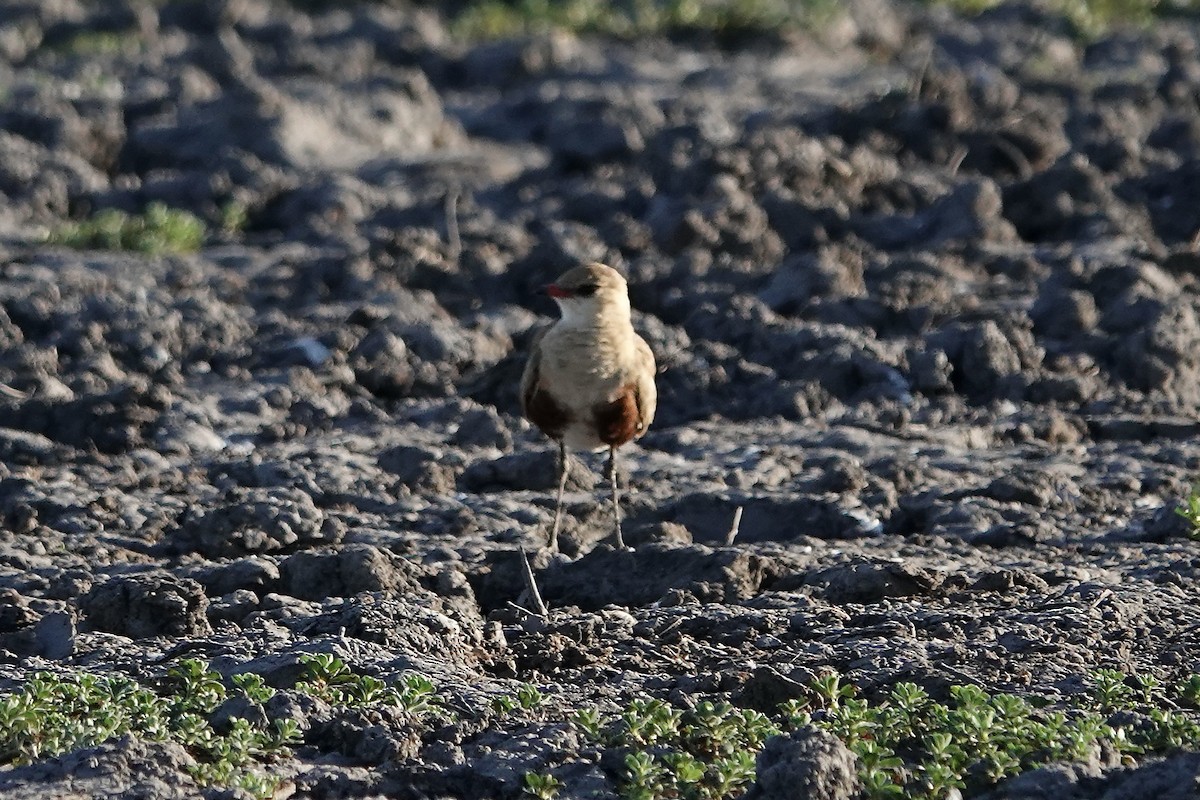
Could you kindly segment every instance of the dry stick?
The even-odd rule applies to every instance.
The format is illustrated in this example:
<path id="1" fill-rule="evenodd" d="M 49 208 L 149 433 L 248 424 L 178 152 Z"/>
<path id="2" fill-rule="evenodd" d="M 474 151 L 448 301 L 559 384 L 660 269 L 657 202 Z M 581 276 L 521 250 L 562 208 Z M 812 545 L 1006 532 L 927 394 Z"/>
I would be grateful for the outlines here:
<path id="1" fill-rule="evenodd" d="M 743 506 L 738 506 L 735 511 L 732 523 L 730 528 L 726 535 L 725 543 L 727 546 L 732 545 L 739 532 L 743 511 Z"/>
<path id="2" fill-rule="evenodd" d="M 449 251 L 449 256 L 454 266 L 458 265 L 461 254 L 462 247 L 458 223 L 457 207 L 459 198 L 459 191 L 456 187 L 447 192 L 445 200 L 445 209 L 447 236 Z"/>
<path id="3" fill-rule="evenodd" d="M 963 147 L 959 147 L 952 155 L 948 167 L 951 175 L 956 176 L 962 164 L 969 152 L 967 148 Z"/>
<path id="4" fill-rule="evenodd" d="M 1019 177 L 1024 178 L 1028 177 L 1034 174 L 1034 170 L 1028 159 L 1021 150 L 1011 143 L 1001 138 L 997 138 L 994 142 L 994 146 L 1006 157 L 1017 171 Z"/>
<path id="5" fill-rule="evenodd" d="M 542 617 L 547 617 L 549 612 L 539 593 L 528 557 L 523 547 L 520 547 L 522 570 L 526 586 L 533 608 L 535 614 Z"/>
<path id="6" fill-rule="evenodd" d="M 925 52 L 923 61 L 917 74 L 913 78 L 908 88 L 910 96 L 915 97 L 919 97 L 923 89 L 926 78 L 932 67 L 933 54 L 931 49 Z"/>

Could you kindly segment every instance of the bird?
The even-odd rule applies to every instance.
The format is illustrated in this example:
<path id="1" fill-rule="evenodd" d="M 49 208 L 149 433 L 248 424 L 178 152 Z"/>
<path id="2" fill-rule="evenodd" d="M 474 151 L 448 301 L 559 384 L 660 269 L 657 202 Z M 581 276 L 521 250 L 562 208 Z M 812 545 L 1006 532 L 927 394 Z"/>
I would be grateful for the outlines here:
<path id="1" fill-rule="evenodd" d="M 547 545 L 551 551 L 557 551 L 565 486 L 569 471 L 568 449 L 608 453 L 606 473 L 610 483 L 614 519 L 613 536 L 616 547 L 623 550 L 617 468 L 617 448 L 644 435 L 653 420 L 657 405 L 656 362 L 649 344 L 633 329 L 627 282 L 617 270 L 600 263 L 589 263 L 568 270 L 543 290 L 558 304 L 561 317 L 534 338 L 521 381 L 520 394 L 524 416 L 558 445 L 558 491 L 554 518 Z"/>

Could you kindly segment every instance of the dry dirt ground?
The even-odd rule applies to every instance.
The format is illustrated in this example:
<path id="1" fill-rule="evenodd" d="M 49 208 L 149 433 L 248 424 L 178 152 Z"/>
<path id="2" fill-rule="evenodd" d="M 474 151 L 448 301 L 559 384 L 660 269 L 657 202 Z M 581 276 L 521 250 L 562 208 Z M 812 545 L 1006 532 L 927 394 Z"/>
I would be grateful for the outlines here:
<path id="1" fill-rule="evenodd" d="M 1085 42 L 1059 18 L 1014 5 L 967 20 L 941 10 L 861 0 L 816 35 L 722 42 L 694 36 L 631 43 L 558 34 L 470 46 L 454 40 L 437 14 L 371 5 L 303 9 L 264 1 L 8 0 L 0 11 L 0 380 L 15 392 L 0 397 L 0 678 L 11 690 L 37 669 L 117 671 L 150 681 L 181 655 L 204 658 L 225 675 L 254 670 L 278 685 L 295 676 L 300 654 L 331 652 L 383 679 L 420 670 L 462 714 L 456 723 L 425 731 L 292 708 L 309 738 L 281 768 L 298 797 L 517 797 L 524 770 L 559 770 L 580 744 L 562 720 L 583 703 L 613 709 L 642 693 L 683 705 L 716 698 L 769 709 L 823 670 L 837 669 L 869 696 L 908 680 L 941 697 L 952 683 L 1069 697 L 1098 666 L 1175 680 L 1200 670 L 1200 551 L 1173 510 L 1200 475 L 1200 254 L 1200 25 L 1178 19 Z M 660 411 L 651 433 L 625 451 L 628 553 L 610 550 L 599 458 L 574 471 L 562 555 L 539 551 L 553 513 L 554 451 L 519 415 L 514 391 L 531 333 L 555 311 L 535 290 L 571 264 L 596 258 L 629 275 L 636 324 L 659 356 Z M 0 773 L 4 796 L 196 797 L 177 749 L 127 740 Z M 205 218 L 212 233 L 198 254 L 156 257 L 46 247 L 43 232 L 104 207 L 138 210 L 157 200 Z M 1190 795 L 1200 767 L 1190 755 L 1026 780 L 994 797 L 1125 798 Z M 488 701 L 528 681 L 548 697 L 538 716 L 497 719 Z M 560 769 L 570 796 L 615 796 L 611 773 L 577 765 Z M 518 548 L 529 550 L 550 618 L 526 616 Z M 233 209 L 245 209 L 244 225 L 221 229 Z M 733 545 L 725 540 L 737 508 L 744 510 Z"/>

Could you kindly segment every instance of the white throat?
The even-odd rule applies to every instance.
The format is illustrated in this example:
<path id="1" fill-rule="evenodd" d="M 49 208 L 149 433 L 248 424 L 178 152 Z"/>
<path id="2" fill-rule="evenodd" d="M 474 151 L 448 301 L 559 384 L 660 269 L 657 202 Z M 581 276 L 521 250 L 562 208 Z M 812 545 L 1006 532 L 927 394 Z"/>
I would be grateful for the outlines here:
<path id="1" fill-rule="evenodd" d="M 631 318 L 631 307 L 627 296 L 620 296 L 602 305 L 596 298 L 556 298 L 560 311 L 560 323 L 566 327 L 605 327 L 612 324 L 629 323 Z"/>

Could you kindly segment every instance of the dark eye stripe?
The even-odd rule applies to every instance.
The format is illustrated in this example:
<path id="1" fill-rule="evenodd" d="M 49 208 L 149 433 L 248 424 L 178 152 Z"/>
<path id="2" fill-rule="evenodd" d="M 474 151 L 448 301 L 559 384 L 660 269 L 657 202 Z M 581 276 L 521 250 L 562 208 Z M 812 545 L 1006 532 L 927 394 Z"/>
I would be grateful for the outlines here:
<path id="1" fill-rule="evenodd" d="M 575 291 L 576 296 L 589 297 L 594 295 L 598 289 L 598 285 L 584 285 Z"/>

